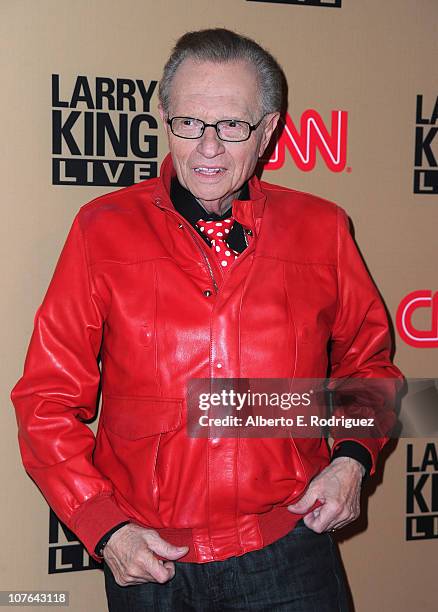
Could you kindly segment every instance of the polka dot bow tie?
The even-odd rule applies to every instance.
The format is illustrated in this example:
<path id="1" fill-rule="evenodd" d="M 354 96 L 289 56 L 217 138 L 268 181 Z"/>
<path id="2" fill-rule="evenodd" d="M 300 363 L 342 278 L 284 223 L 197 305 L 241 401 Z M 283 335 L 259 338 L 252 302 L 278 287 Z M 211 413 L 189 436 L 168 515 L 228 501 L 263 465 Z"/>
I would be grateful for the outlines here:
<path id="1" fill-rule="evenodd" d="M 210 241 L 214 252 L 219 261 L 221 266 L 225 268 L 230 265 L 237 257 L 239 253 L 227 245 L 226 240 L 234 222 L 234 218 L 228 218 L 221 221 L 210 220 L 206 221 L 202 219 L 198 220 L 196 224 L 200 231 L 206 235 Z"/>

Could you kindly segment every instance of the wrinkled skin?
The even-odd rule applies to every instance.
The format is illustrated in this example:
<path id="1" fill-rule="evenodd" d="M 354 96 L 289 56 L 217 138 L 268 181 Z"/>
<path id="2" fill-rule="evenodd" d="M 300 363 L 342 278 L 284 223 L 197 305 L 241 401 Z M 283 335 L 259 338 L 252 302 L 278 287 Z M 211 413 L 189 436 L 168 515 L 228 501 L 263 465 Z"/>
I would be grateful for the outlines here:
<path id="1" fill-rule="evenodd" d="M 318 533 L 338 529 L 355 520 L 360 515 L 360 502 L 361 484 L 365 469 L 359 462 L 352 458 L 346 457 L 337 457 L 311 481 L 303 497 L 296 503 L 288 506 L 289 511 L 300 514 L 305 514 L 318 499 L 322 505 L 306 515 L 303 520 L 307 527 Z"/>
<path id="2" fill-rule="evenodd" d="M 122 527 L 112 535 L 104 549 L 103 558 L 111 570 L 117 583 L 121 586 L 126 586 L 148 582 L 164 583 L 173 578 L 175 571 L 175 567 L 173 561 L 179 559 L 187 554 L 188 550 L 187 546 L 179 548 L 163 540 L 155 530 L 143 528 L 133 522 Z M 154 552 L 168 560 L 164 561 L 156 559 Z"/>
<path id="3" fill-rule="evenodd" d="M 258 160 L 263 154 L 270 140 L 279 118 L 279 112 L 267 113 L 258 128 L 254 130 L 248 140 L 241 142 L 226 142 L 219 139 L 213 126 L 206 128 L 202 137 L 198 139 L 184 139 L 173 135 L 166 121 L 168 117 L 182 116 L 196 118 L 212 124 L 224 119 L 242 120 L 254 125 L 264 116 L 261 107 L 256 74 L 253 67 L 245 62 L 230 62 L 222 64 L 207 62 L 196 62 L 187 58 L 178 69 L 172 81 L 168 113 L 160 106 L 159 110 L 168 138 L 169 148 L 179 182 L 196 197 L 205 210 L 219 214 L 223 214 L 237 197 L 243 185 L 254 173 Z M 218 169 L 218 173 L 214 175 L 198 172 L 200 168 Z"/>

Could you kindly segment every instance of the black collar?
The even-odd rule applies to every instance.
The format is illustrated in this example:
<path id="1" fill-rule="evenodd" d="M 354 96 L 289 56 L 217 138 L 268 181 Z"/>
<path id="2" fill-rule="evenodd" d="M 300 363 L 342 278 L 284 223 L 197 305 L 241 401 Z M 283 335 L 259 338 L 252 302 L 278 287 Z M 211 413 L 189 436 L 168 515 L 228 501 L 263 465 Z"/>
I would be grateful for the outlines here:
<path id="1" fill-rule="evenodd" d="M 178 179 L 174 177 L 171 182 L 170 195 L 173 204 L 175 208 L 192 226 L 195 230 L 206 243 L 211 247 L 211 243 L 205 234 L 197 227 L 196 223 L 199 219 L 208 220 L 222 220 L 230 217 L 232 213 L 232 206 L 224 213 L 220 216 L 215 213 L 209 213 L 203 208 L 192 194 L 179 183 Z M 227 243 L 230 247 L 240 253 L 246 248 L 246 243 L 244 235 L 244 231 L 240 223 L 235 220 L 232 228 L 228 236 Z M 249 189 L 247 181 L 243 187 L 239 196 L 238 200 L 249 200 Z"/>
<path id="2" fill-rule="evenodd" d="M 174 177 L 171 182 L 170 195 L 173 204 L 176 210 L 183 216 L 193 225 L 200 219 L 207 220 L 222 220 L 230 217 L 232 213 L 232 206 L 226 212 L 221 215 L 214 213 L 209 213 L 203 208 L 192 194 L 179 183 L 178 179 Z M 241 200 L 245 200 L 249 199 L 249 192 L 248 183 L 246 182 L 243 187 L 239 196 L 237 199 Z"/>

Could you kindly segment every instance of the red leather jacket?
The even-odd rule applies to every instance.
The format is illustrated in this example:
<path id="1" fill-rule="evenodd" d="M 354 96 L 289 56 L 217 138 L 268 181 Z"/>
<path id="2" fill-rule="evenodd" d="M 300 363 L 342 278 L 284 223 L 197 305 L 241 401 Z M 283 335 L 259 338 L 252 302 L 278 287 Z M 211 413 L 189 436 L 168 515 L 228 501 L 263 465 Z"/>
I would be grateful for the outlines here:
<path id="1" fill-rule="evenodd" d="M 226 274 L 190 225 L 175 210 L 169 198 L 169 184 L 174 171 L 169 155 L 161 167 L 161 177 L 101 197 L 83 206 L 75 218 L 43 302 L 37 311 L 23 375 L 11 392 L 19 427 L 19 442 L 24 466 L 61 520 L 77 534 L 95 560 L 94 547 L 102 535 L 119 522 L 128 519 L 155 529 L 173 545 L 189 544 L 190 552 L 181 561 L 209 562 L 261 548 L 288 532 L 299 518 L 285 508 L 300 497 L 311 479 L 330 462 L 325 439 L 196 439 L 187 437 L 185 391 L 188 378 L 218 377 L 325 378 L 328 366 L 327 345 L 330 338 L 332 376 L 397 377 L 400 373 L 389 361 L 390 342 L 385 311 L 351 238 L 345 213 L 337 206 L 319 198 L 251 178 L 249 185 L 250 200 L 233 202 L 233 216 L 253 235 L 250 243 Z M 94 416 L 100 380 L 102 387 L 102 409 L 96 437 L 84 421 Z M 359 440 L 371 453 L 374 471 L 376 457 L 385 440 Z"/>

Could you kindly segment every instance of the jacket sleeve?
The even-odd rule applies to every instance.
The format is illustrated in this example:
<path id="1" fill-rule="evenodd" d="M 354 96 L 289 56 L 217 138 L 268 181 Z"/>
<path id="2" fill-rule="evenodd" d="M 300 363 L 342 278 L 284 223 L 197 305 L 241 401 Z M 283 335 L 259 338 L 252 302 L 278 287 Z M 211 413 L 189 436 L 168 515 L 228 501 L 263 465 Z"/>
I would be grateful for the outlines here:
<path id="1" fill-rule="evenodd" d="M 331 454 L 335 454 L 340 445 L 347 440 L 361 444 L 370 452 L 372 463 L 370 474 L 375 472 L 378 453 L 388 440 L 387 434 L 396 420 L 395 411 L 396 395 L 403 379 L 401 372 L 391 361 L 391 340 L 386 312 L 378 292 L 368 273 L 351 235 L 347 216 L 343 210 L 338 208 L 337 264 L 338 284 L 338 308 L 332 333 L 331 354 L 331 379 L 330 386 L 334 393 L 334 414 L 338 416 L 361 417 L 373 417 L 375 424 L 368 438 L 366 429 L 361 428 L 359 434 L 345 435 L 346 429 L 338 430 L 332 429 L 333 445 Z M 355 398 L 351 404 L 351 397 Z M 348 398 L 347 403 L 343 399 Z"/>
<path id="2" fill-rule="evenodd" d="M 35 315 L 33 330 L 25 361 L 23 374 L 11 392 L 11 398 L 16 410 L 19 446 L 24 467 L 57 515 L 81 540 L 93 558 L 100 560 L 94 551 L 97 541 L 113 526 L 128 519 L 114 500 L 112 482 L 93 466 L 92 456 L 96 437 L 83 420 L 92 418 L 95 414 L 100 375 L 97 359 L 101 345 L 104 320 L 104 307 L 93 287 L 78 213 L 74 220 L 45 296 Z"/>

